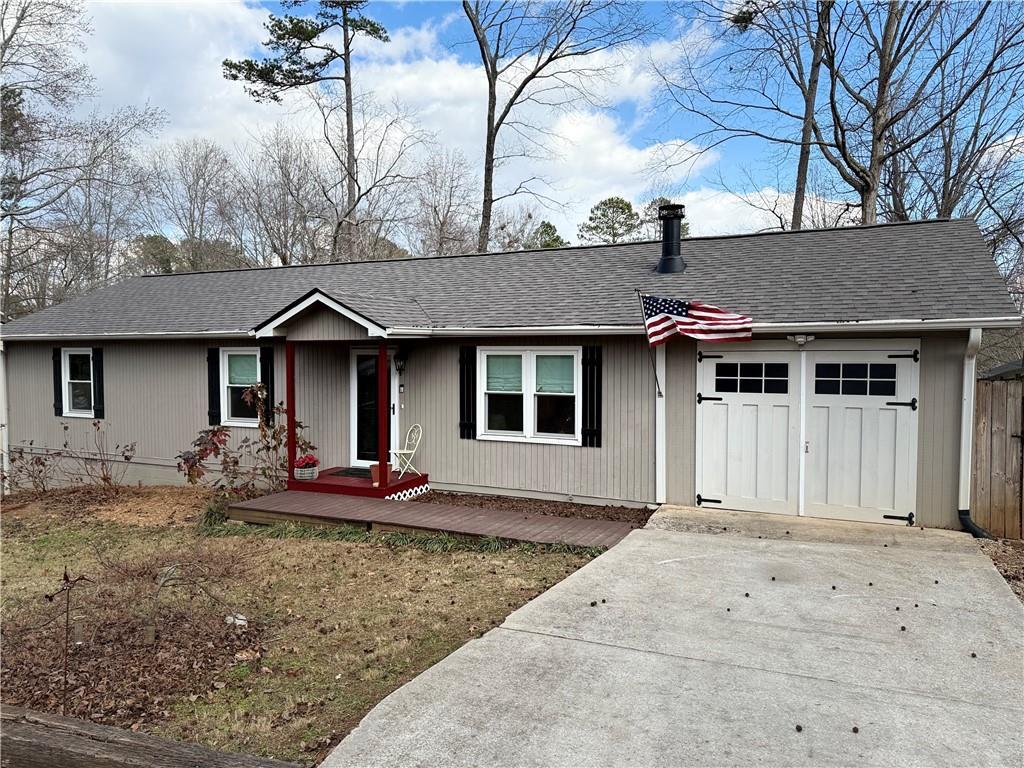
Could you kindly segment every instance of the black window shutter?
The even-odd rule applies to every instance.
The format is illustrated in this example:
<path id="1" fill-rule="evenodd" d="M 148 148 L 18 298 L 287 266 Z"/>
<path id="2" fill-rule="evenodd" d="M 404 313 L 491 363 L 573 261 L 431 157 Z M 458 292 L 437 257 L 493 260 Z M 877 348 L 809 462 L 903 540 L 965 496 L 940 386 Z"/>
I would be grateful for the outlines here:
<path id="1" fill-rule="evenodd" d="M 103 348 L 92 348 L 93 402 L 93 415 L 95 419 L 105 419 L 104 393 Z"/>
<path id="2" fill-rule="evenodd" d="M 582 369 L 583 378 L 582 395 L 583 399 L 582 408 L 582 441 L 584 447 L 601 447 L 602 417 L 602 350 L 601 346 L 583 346 Z"/>
<path id="3" fill-rule="evenodd" d="M 220 349 L 216 347 L 208 348 L 207 358 L 208 378 L 208 400 L 209 406 L 208 413 L 210 425 L 220 425 L 221 419 L 220 372 Z"/>
<path id="4" fill-rule="evenodd" d="M 459 434 L 461 439 L 476 439 L 476 346 L 461 346 L 459 360 Z"/>
<path id="5" fill-rule="evenodd" d="M 53 407 L 55 416 L 59 417 L 63 416 L 62 366 L 62 354 L 60 346 L 52 348 L 53 395 L 54 393 Z"/>
<path id="6" fill-rule="evenodd" d="M 274 410 L 275 406 L 274 391 L 274 346 L 261 346 L 259 360 L 260 370 L 260 380 L 264 386 L 266 395 L 265 406 L 265 420 L 268 425 L 274 424 Z"/>

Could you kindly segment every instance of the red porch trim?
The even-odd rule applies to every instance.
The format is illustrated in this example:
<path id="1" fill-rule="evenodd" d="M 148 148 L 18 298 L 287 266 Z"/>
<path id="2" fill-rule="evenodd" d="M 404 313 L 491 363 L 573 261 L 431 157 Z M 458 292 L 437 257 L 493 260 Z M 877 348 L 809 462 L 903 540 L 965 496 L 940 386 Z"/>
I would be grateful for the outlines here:
<path id="1" fill-rule="evenodd" d="M 390 373 L 387 343 L 381 343 L 378 348 L 377 378 L 378 382 L 377 404 L 378 414 L 378 459 L 380 471 L 379 487 L 384 490 L 389 484 L 390 478 L 384 470 L 387 465 L 389 457 L 388 447 L 390 427 Z"/>
<path id="2" fill-rule="evenodd" d="M 308 481 L 292 481 L 289 485 L 289 490 L 296 490 L 374 498 L 383 498 L 388 495 L 428 485 L 430 478 L 426 475 L 408 475 L 400 479 L 397 472 L 393 472 L 389 484 L 383 487 L 373 487 L 369 477 L 337 476 L 333 474 L 342 467 L 323 469 L 316 480 Z"/>

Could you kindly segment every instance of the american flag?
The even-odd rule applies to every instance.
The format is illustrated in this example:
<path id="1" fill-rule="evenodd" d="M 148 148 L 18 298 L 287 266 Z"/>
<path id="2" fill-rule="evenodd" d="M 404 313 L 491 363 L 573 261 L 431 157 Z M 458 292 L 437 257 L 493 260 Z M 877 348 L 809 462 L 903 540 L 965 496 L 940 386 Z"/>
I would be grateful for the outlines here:
<path id="1" fill-rule="evenodd" d="M 677 333 L 707 342 L 725 342 L 749 340 L 752 335 L 752 317 L 731 313 L 711 305 L 641 294 L 646 331 L 651 347 L 663 343 L 671 336 Z"/>

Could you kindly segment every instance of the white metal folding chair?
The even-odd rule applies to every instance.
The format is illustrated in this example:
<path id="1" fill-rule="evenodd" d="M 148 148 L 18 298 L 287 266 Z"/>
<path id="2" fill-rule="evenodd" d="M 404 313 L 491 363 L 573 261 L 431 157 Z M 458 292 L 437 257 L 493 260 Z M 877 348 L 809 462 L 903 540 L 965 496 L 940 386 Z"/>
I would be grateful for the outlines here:
<path id="1" fill-rule="evenodd" d="M 408 430 L 406 436 L 404 449 L 396 450 L 391 450 L 399 475 L 400 479 L 406 471 L 411 471 L 418 475 L 422 474 L 414 467 L 412 462 L 418 448 L 422 435 L 422 427 L 418 424 L 414 424 Z"/>

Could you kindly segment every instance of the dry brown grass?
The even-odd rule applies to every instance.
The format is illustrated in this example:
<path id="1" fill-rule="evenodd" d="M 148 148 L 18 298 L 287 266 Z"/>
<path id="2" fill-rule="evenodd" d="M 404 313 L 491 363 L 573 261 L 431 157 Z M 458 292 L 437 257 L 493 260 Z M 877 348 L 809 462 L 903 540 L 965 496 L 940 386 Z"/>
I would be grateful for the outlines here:
<path id="1" fill-rule="evenodd" d="M 199 742 L 209 746 L 308 762 L 322 757 L 380 699 L 470 639 L 500 623 L 507 614 L 582 565 L 587 557 L 524 550 L 429 552 L 419 548 L 313 539 L 271 539 L 248 535 L 209 538 L 185 523 L 198 516 L 203 499 L 190 489 L 140 489 L 105 500 L 64 495 L 46 496 L 5 505 L 3 516 L 3 617 L 24 628 L 39 611 L 42 593 L 55 589 L 65 564 L 75 573 L 97 574 L 103 583 L 73 593 L 83 601 L 82 614 L 102 614 L 105 625 L 121 628 L 84 647 L 71 662 L 87 668 L 87 660 L 127 653 L 134 662 L 118 667 L 97 662 L 110 696 L 82 698 L 78 716 L 92 716 L 99 697 L 101 716 L 165 736 Z M 208 592 L 185 589 L 169 592 L 156 645 L 139 644 L 139 614 L 160 567 L 189 562 L 189 573 L 209 574 Z M 25 650 L 11 658 L 5 635 L 4 692 L 52 687 L 55 663 L 53 640 L 41 641 L 38 654 Z M 148 675 L 140 690 L 140 674 L 149 653 L 151 662 L 188 667 L 187 674 Z M 225 632 L 222 618 L 229 611 L 241 612 L 252 621 L 247 633 Z M 134 710 L 117 697 L 133 699 Z M 121 668 L 127 679 L 113 681 Z"/>

